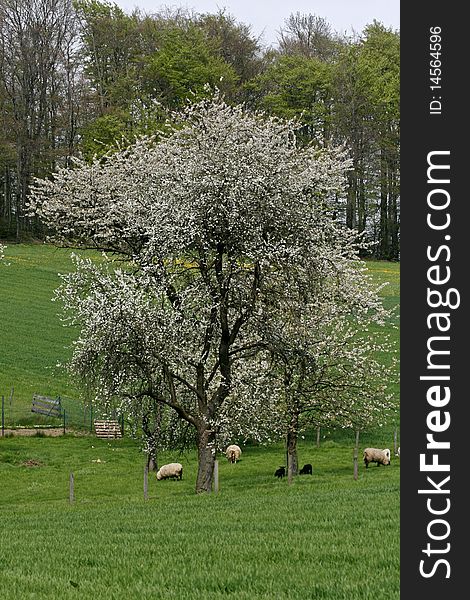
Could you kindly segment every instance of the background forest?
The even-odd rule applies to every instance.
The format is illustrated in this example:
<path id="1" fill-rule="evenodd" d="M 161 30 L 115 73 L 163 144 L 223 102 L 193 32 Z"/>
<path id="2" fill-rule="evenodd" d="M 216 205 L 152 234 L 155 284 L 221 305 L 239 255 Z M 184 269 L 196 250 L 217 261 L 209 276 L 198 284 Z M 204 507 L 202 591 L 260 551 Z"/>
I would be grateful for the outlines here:
<path id="1" fill-rule="evenodd" d="M 200 14 L 166 8 L 150 15 L 137 10 L 128 15 L 115 4 L 94 0 L 0 0 L 0 238 L 19 241 L 46 236 L 44 225 L 26 213 L 27 196 L 34 177 L 45 177 L 78 155 L 88 160 L 134 141 L 136 135 L 153 134 L 163 127 L 170 111 L 182 107 L 190 96 L 198 98 L 208 94 L 207 84 L 220 89 L 229 103 L 244 102 L 249 108 L 260 109 L 274 116 L 299 119 L 301 126 L 298 132 L 299 144 L 344 144 L 349 150 L 353 166 L 348 175 L 347 194 L 337 198 L 337 217 L 350 227 L 366 233 L 374 258 L 399 260 L 399 195 L 400 177 L 399 154 L 399 34 L 375 21 L 355 36 L 338 35 L 324 19 L 317 15 L 292 14 L 282 27 L 276 47 L 266 47 L 253 35 L 249 24 L 240 23 L 228 13 Z"/>

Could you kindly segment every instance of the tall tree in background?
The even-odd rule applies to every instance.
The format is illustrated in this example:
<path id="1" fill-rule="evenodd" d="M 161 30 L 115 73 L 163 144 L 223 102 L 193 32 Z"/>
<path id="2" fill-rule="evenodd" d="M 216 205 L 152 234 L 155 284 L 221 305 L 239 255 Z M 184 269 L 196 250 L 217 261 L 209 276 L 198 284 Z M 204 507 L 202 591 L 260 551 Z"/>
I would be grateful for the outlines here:
<path id="1" fill-rule="evenodd" d="M 139 134 L 155 132 L 167 118 L 169 111 L 180 107 L 191 97 L 207 96 L 207 86 L 217 87 L 229 97 L 234 97 L 241 78 L 249 76 L 250 65 L 257 47 L 249 36 L 249 31 L 222 14 L 197 17 L 185 11 L 165 9 L 151 16 L 145 15 L 136 10 L 130 15 L 125 14 L 117 5 L 96 0 L 79 0 L 76 5 L 80 18 L 83 44 L 82 49 L 86 72 L 97 94 L 97 113 L 84 127 L 81 146 L 86 157 L 90 159 L 96 154 L 100 156 L 113 146 L 129 143 Z"/>
<path id="2" fill-rule="evenodd" d="M 325 20 L 314 15 L 295 13 L 288 18 L 280 34 L 279 51 L 265 71 L 249 83 L 256 105 L 280 116 L 295 116 L 305 124 L 298 137 L 301 141 L 316 139 L 318 143 L 343 143 L 349 148 L 353 166 L 349 172 L 346 198 L 338 198 L 338 215 L 351 228 L 365 233 L 367 239 L 376 242 L 372 253 L 379 258 L 396 260 L 399 255 L 399 34 L 375 22 L 367 27 L 359 38 L 347 39 L 336 34 Z"/>
<path id="3" fill-rule="evenodd" d="M 138 33 L 135 16 L 129 16 L 115 4 L 97 0 L 77 0 L 74 5 L 80 24 L 82 50 L 81 54 L 86 75 L 91 84 L 96 91 L 97 102 L 100 115 L 104 115 L 109 107 L 117 107 L 126 108 L 129 97 L 133 95 L 132 61 L 138 51 Z"/>
<path id="4" fill-rule="evenodd" d="M 400 128 L 399 93 L 399 75 L 400 57 L 399 38 L 397 34 L 375 22 L 364 30 L 365 38 L 360 58 L 360 66 L 368 85 L 370 115 L 374 125 L 375 143 L 380 155 L 380 220 L 378 257 L 385 259 L 397 259 L 399 255 L 399 211 L 398 202 L 400 185 L 399 180 L 399 150 Z"/>
<path id="5" fill-rule="evenodd" d="M 298 139 L 303 143 L 309 143 L 313 141 L 323 144 L 329 143 L 331 137 L 332 87 L 332 66 L 314 57 L 308 57 L 301 54 L 290 54 L 277 57 L 263 72 L 246 85 L 254 97 L 254 103 L 271 114 L 284 118 L 296 119 L 303 125 L 297 132 Z"/>
<path id="6" fill-rule="evenodd" d="M 270 113 L 285 118 L 297 118 L 303 125 L 297 134 L 301 143 L 308 143 L 314 140 L 321 144 L 329 143 L 331 137 L 332 85 L 333 64 L 342 42 L 341 38 L 334 33 L 329 23 L 322 18 L 311 14 L 298 13 L 290 15 L 280 33 L 278 51 L 270 54 L 270 58 L 264 71 L 247 84 L 247 88 L 251 93 L 253 103 Z"/>
<path id="7" fill-rule="evenodd" d="M 142 69 L 139 75 L 139 88 L 145 96 L 156 99 L 170 109 L 181 108 L 187 101 L 188 97 L 192 94 L 197 96 L 201 94 L 206 95 L 207 84 L 213 88 L 217 87 L 226 94 L 230 96 L 238 80 L 237 75 L 232 66 L 216 53 L 213 45 L 209 43 L 203 31 L 190 23 L 185 30 L 174 28 L 168 29 L 162 32 L 159 48 L 153 53 L 142 59 Z"/>
<path id="8" fill-rule="evenodd" d="M 338 141 L 344 140 L 350 149 L 354 167 L 348 176 L 349 182 L 346 204 L 346 222 L 348 226 L 366 232 L 377 244 L 374 254 L 379 258 L 396 260 L 399 255 L 398 241 L 399 221 L 399 35 L 376 22 L 365 29 L 361 38 L 344 46 L 335 67 L 334 84 L 334 127 Z"/>
<path id="9" fill-rule="evenodd" d="M 362 232 L 366 229 L 366 188 L 368 160 L 372 154 L 371 146 L 372 134 L 372 124 L 369 115 L 369 107 L 367 92 L 367 87 L 360 73 L 359 64 L 360 44 L 348 44 L 342 50 L 338 61 L 335 65 L 333 89 L 334 99 L 334 126 L 336 139 L 344 141 L 349 149 L 352 161 L 352 168 L 348 175 L 348 187 L 346 201 L 345 221 L 347 226 Z"/>
<path id="10" fill-rule="evenodd" d="M 188 99 L 208 95 L 206 83 L 221 90 L 229 103 L 245 102 L 247 106 L 283 118 L 297 118 L 302 125 L 295 133 L 300 144 L 343 144 L 348 147 L 352 161 L 346 194 L 336 197 L 336 217 L 374 242 L 371 252 L 379 258 L 395 259 L 399 258 L 399 34 L 374 22 L 359 35 L 349 39 L 336 33 L 328 22 L 316 15 L 297 13 L 290 15 L 280 32 L 278 48 L 263 49 L 249 27 L 222 10 L 215 14 L 197 14 L 185 9 L 162 9 L 150 16 L 135 9 L 130 15 L 108 0 L 58 0 L 0 0 L 0 236 L 19 238 L 33 231 L 36 223 L 25 219 L 23 208 L 32 177 L 50 174 L 58 164 L 69 162 L 70 157 L 80 154 L 89 161 L 133 142 L 141 134 L 152 135 L 164 128 L 169 112 L 184 105 Z"/>
<path id="11" fill-rule="evenodd" d="M 0 101 L 2 108 L 2 139 L 0 143 L 6 150 L 3 162 L 3 216 L 9 225 L 15 225 L 15 235 L 18 240 L 26 227 L 24 211 L 26 199 L 32 175 L 44 175 L 55 168 L 60 157 L 70 151 L 76 131 L 76 107 L 74 95 L 76 84 L 75 44 L 77 40 L 74 14 L 70 0 L 39 0 L 35 2 L 24 0 L 1 0 L 0 5 Z"/>
<path id="12" fill-rule="evenodd" d="M 323 62 L 329 62 L 333 60 L 341 43 L 339 36 L 333 30 L 330 24 L 323 18 L 313 14 L 305 14 L 299 12 L 290 15 L 286 20 L 284 27 L 280 30 L 279 49 L 282 54 L 293 55 L 300 55 L 310 58 L 315 58 Z"/>
<path id="13" fill-rule="evenodd" d="M 211 42 L 216 53 L 228 64 L 233 68 L 238 78 L 239 83 L 243 85 L 261 72 L 264 68 L 265 62 L 259 40 L 252 34 L 250 26 L 237 22 L 234 17 L 222 10 L 215 14 L 204 14 L 197 18 L 195 22 L 205 33 Z"/>

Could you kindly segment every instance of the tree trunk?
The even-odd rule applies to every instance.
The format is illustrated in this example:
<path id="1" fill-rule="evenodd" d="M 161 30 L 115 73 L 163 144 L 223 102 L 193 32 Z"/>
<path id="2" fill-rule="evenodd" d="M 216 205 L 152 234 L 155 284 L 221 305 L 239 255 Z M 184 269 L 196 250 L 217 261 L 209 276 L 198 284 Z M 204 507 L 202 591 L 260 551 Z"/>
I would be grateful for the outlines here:
<path id="1" fill-rule="evenodd" d="M 212 488 L 213 477 L 215 456 L 215 435 L 213 431 L 207 429 L 198 430 L 198 439 L 197 443 L 198 447 L 198 470 L 196 484 L 196 493 L 211 492 Z"/>
<path id="2" fill-rule="evenodd" d="M 356 222 L 356 189 L 357 183 L 355 171 L 348 173 L 348 188 L 347 193 L 346 216 L 346 226 L 350 229 L 354 229 Z"/>
<path id="3" fill-rule="evenodd" d="M 396 161 L 391 159 L 389 167 L 389 192 L 390 196 L 388 209 L 389 213 L 390 250 L 389 255 L 390 260 L 398 260 L 399 256 L 399 222 L 398 215 L 397 198 L 399 193 L 397 183 L 397 168 Z"/>
<path id="4" fill-rule="evenodd" d="M 290 485 L 292 484 L 294 472 L 293 471 L 293 463 L 294 465 L 293 455 L 288 453 L 287 456 L 287 464 L 288 480 L 288 484 Z"/>
<path id="5" fill-rule="evenodd" d="M 146 465 L 149 472 L 152 471 L 158 471 L 158 463 L 156 454 L 156 450 L 147 454 L 147 458 Z"/>
<path id="6" fill-rule="evenodd" d="M 358 429 L 356 432 L 355 440 L 355 444 L 353 456 L 353 463 L 354 467 L 353 470 L 353 474 L 354 480 L 358 480 L 358 459 L 359 443 L 359 439 L 360 433 Z"/>
<path id="7" fill-rule="evenodd" d="M 367 218 L 366 211 L 366 194 L 364 181 L 361 176 L 358 182 L 357 199 L 357 229 L 361 234 L 366 228 L 366 222 Z"/>
<path id="8" fill-rule="evenodd" d="M 379 243 L 379 259 L 389 259 L 389 231 L 388 227 L 389 223 L 388 216 L 388 187 L 387 166 L 387 162 L 384 150 L 381 150 L 381 162 L 380 160 L 381 167 L 380 190 L 380 220 Z"/>
<path id="9" fill-rule="evenodd" d="M 298 435 L 298 418 L 297 416 L 292 419 L 291 424 L 291 428 L 287 435 L 287 446 L 288 468 L 289 464 L 293 475 L 297 475 L 298 471 L 297 441 Z"/>

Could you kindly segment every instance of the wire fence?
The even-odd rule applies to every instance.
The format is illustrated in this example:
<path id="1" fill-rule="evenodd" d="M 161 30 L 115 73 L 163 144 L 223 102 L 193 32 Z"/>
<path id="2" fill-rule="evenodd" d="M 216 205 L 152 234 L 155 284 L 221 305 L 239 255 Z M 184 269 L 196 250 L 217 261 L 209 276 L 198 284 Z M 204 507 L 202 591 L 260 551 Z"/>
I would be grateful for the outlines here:
<path id="1" fill-rule="evenodd" d="M 118 415 L 114 412 L 108 413 L 97 407 L 69 397 L 61 396 L 51 398 L 34 394 L 29 404 L 16 400 L 13 391 L 8 395 L 1 395 L 1 421 L 2 433 L 7 429 L 12 429 L 34 427 L 55 428 L 72 429 L 93 432 L 95 420 L 111 419 L 120 421 L 121 426 L 121 432 L 124 433 L 124 415 Z M 49 411 L 45 409 L 38 413 L 34 406 L 34 400 L 38 396 L 44 405 L 49 402 L 54 408 Z"/>
<path id="2" fill-rule="evenodd" d="M 115 411 L 105 412 L 102 408 L 65 396 L 59 396 L 51 398 L 34 394 L 29 404 L 16 400 L 13 388 L 9 395 L 1 395 L 1 428 L 0 435 L 4 435 L 6 430 L 22 428 L 62 428 L 64 432 L 71 429 L 94 433 L 96 420 L 114 420 L 119 422 L 121 435 L 125 435 L 125 429 L 129 435 L 134 424 L 131 417 L 128 421 L 122 413 L 118 415 Z M 328 441 L 345 442 L 345 441 L 353 443 L 356 433 L 351 429 L 335 429 L 315 427 L 310 427 L 301 433 L 300 438 L 318 447 Z M 381 432 L 382 441 L 392 448 L 396 456 L 399 443 L 399 425 L 395 423 Z M 51 415 L 41 414 L 33 411 L 33 400 L 35 396 L 48 400 L 60 409 L 51 411 Z M 361 443 L 367 443 L 377 441 L 377 432 L 361 432 Z"/>

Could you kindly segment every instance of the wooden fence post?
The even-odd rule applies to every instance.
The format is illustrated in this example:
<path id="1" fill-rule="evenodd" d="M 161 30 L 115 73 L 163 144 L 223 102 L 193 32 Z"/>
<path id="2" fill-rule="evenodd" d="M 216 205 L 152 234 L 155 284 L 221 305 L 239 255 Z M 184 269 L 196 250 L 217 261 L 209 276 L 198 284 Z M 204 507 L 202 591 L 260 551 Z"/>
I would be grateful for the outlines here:
<path id="1" fill-rule="evenodd" d="M 359 437 L 359 430 L 357 430 L 356 433 L 355 443 L 354 452 L 354 460 L 353 458 L 354 466 L 354 480 L 358 480 L 358 457 Z"/>
<path id="2" fill-rule="evenodd" d="M 149 465 L 145 464 L 144 469 L 144 481 L 143 485 L 144 489 L 144 500 L 148 500 L 148 466 Z"/>
<path id="3" fill-rule="evenodd" d="M 214 462 L 213 475 L 213 490 L 216 495 L 219 491 L 219 468 L 218 461 L 216 458 Z"/>
<path id="4" fill-rule="evenodd" d="M 74 501 L 74 476 L 72 472 L 70 473 L 69 486 L 69 501 L 71 505 Z"/>

